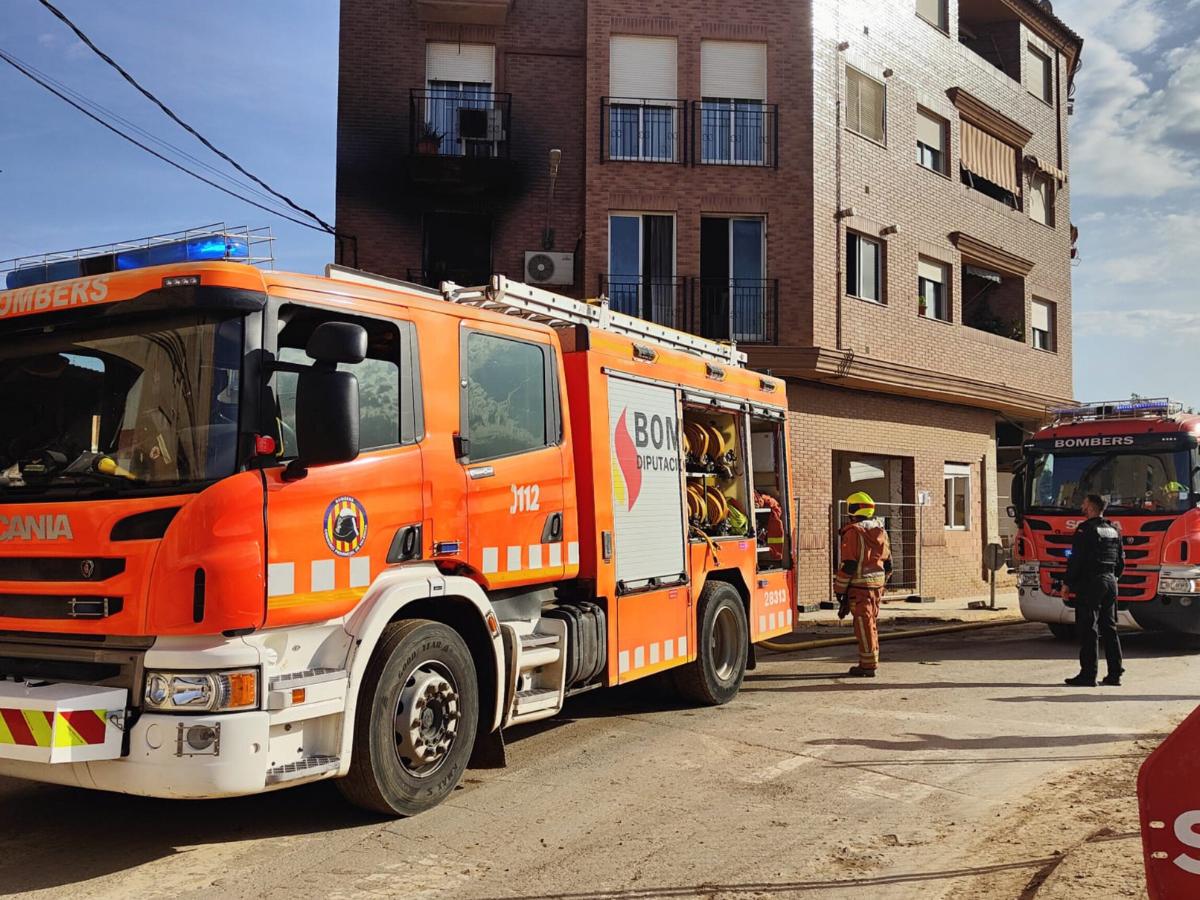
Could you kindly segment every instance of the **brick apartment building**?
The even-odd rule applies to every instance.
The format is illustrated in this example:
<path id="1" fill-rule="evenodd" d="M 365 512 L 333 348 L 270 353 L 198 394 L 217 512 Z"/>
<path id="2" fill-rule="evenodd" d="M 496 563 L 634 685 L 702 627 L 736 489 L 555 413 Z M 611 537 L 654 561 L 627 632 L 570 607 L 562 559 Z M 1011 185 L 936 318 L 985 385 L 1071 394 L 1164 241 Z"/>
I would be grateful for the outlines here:
<path id="1" fill-rule="evenodd" d="M 801 592 L 809 600 L 827 596 L 838 500 L 862 488 L 884 503 L 899 551 L 901 587 L 941 597 L 984 590 L 983 547 L 1005 534 L 1008 475 L 1023 433 L 1072 395 L 1068 108 L 1082 41 L 1043 4 L 1028 0 L 695 0 L 342 0 L 337 213 L 339 229 L 357 237 L 352 265 L 411 281 L 477 283 L 494 271 L 578 297 L 605 293 L 619 309 L 715 338 L 735 339 L 756 366 L 787 378 L 794 421 L 794 484 L 800 527 Z"/>

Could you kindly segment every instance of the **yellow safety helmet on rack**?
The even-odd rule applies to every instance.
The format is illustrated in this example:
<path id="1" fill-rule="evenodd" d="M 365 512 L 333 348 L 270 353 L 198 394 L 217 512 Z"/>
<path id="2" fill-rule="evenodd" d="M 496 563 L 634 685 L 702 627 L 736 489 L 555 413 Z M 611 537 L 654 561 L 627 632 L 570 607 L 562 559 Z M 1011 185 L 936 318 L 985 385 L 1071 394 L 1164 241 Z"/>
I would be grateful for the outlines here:
<path id="1" fill-rule="evenodd" d="M 875 503 L 869 494 L 860 491 L 852 494 L 847 498 L 847 510 L 850 515 L 857 518 L 873 518 L 875 513 Z"/>

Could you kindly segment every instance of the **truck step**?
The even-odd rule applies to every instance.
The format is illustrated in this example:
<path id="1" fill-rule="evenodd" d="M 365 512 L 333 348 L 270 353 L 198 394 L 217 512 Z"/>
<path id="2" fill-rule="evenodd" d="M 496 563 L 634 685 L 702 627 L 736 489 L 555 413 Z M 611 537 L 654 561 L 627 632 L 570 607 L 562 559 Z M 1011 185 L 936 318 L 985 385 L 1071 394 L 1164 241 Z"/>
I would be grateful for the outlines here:
<path id="1" fill-rule="evenodd" d="M 337 770 L 340 765 L 340 759 L 334 756 L 319 755 L 305 758 L 296 762 L 274 767 L 267 772 L 266 781 L 268 785 L 288 782 L 307 778 Z"/>
<path id="2" fill-rule="evenodd" d="M 538 647 L 553 646 L 557 645 L 560 639 L 558 635 L 536 632 L 521 636 L 521 646 L 523 651 L 527 651 Z"/>
<path id="3" fill-rule="evenodd" d="M 315 668 L 276 676 L 270 680 L 269 690 L 289 690 L 328 682 L 348 677 L 348 673 L 345 669 L 323 668 Z"/>
<path id="4" fill-rule="evenodd" d="M 533 689 L 517 692 L 515 700 L 516 715 L 520 717 L 532 713 L 557 708 L 560 702 L 560 693 L 552 689 Z"/>

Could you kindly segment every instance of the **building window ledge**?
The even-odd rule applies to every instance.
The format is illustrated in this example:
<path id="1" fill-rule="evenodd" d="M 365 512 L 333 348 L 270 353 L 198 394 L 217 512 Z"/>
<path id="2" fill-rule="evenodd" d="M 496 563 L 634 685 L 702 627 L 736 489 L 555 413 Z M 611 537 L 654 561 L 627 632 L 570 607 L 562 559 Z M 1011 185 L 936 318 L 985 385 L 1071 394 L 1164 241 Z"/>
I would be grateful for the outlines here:
<path id="1" fill-rule="evenodd" d="M 948 173 L 933 169 L 923 165 L 919 162 L 916 162 L 915 165 L 922 170 L 938 176 L 947 181 L 953 183 L 953 180 Z"/>
<path id="2" fill-rule="evenodd" d="M 954 326 L 955 324 L 954 320 L 950 319 L 943 319 L 918 312 L 918 318 L 923 321 L 932 322 L 945 326 Z"/>
<path id="3" fill-rule="evenodd" d="M 888 147 L 886 140 L 880 141 L 853 129 L 848 126 L 845 126 L 845 131 L 850 134 L 854 135 L 867 143 L 872 144 L 887 151 Z"/>

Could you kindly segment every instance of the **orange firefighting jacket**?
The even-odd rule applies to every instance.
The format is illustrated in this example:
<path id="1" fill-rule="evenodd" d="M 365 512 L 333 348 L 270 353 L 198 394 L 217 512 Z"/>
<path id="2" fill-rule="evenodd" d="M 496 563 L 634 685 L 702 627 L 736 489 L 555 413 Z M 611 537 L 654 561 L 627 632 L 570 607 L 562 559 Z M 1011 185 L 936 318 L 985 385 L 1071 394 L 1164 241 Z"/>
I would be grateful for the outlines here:
<path id="1" fill-rule="evenodd" d="M 890 543 L 882 522 L 877 518 L 850 522 L 840 530 L 840 553 L 841 565 L 834 578 L 834 594 L 845 594 L 850 588 L 879 589 L 885 586 L 892 569 Z"/>
<path id="2" fill-rule="evenodd" d="M 769 551 L 769 556 L 775 560 L 783 559 L 784 535 L 782 509 L 778 501 L 773 496 L 755 492 L 755 503 L 757 507 L 771 510 L 766 525 L 766 541 Z"/>

